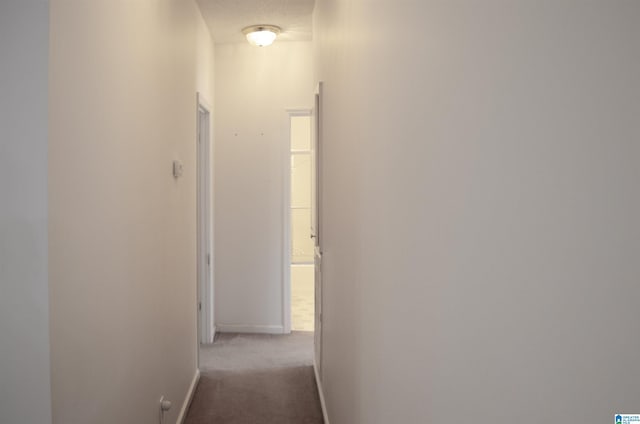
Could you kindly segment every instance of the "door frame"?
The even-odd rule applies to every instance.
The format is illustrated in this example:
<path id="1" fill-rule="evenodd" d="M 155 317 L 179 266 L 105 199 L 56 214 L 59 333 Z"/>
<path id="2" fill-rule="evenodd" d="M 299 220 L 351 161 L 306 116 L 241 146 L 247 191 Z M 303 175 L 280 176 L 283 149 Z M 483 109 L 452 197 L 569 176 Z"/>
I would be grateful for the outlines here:
<path id="1" fill-rule="evenodd" d="M 286 118 L 285 132 L 286 142 L 284 143 L 283 164 L 285 164 L 283 174 L 283 227 L 283 255 L 282 272 L 283 280 L 282 301 L 283 309 L 282 313 L 283 333 L 287 334 L 291 332 L 292 323 L 291 318 L 291 260 L 292 254 L 291 247 L 291 139 L 291 118 L 297 116 L 311 116 L 311 109 L 305 108 L 286 108 Z"/>
<path id="2" fill-rule="evenodd" d="M 210 104 L 202 94 L 197 92 L 196 123 L 196 206 L 197 214 L 196 218 L 197 244 L 197 296 L 196 303 L 198 344 L 203 343 L 212 343 L 215 335 L 214 312 L 213 242 L 213 208 L 212 177 L 212 145 L 211 141 L 212 117 Z M 202 122 L 202 116 L 206 116 L 206 121 Z"/>
<path id="3" fill-rule="evenodd" d="M 311 120 L 311 145 L 312 152 L 313 187 L 312 194 L 314 198 L 312 202 L 312 234 L 314 238 L 314 291 L 315 295 L 314 310 L 314 367 L 318 383 L 321 384 L 323 379 L 323 341 L 324 319 L 323 284 L 322 270 L 323 260 L 323 215 L 322 211 L 323 199 L 323 93 L 323 82 L 319 81 L 314 92 Z M 322 394 L 321 399 L 324 407 L 324 399 Z"/>

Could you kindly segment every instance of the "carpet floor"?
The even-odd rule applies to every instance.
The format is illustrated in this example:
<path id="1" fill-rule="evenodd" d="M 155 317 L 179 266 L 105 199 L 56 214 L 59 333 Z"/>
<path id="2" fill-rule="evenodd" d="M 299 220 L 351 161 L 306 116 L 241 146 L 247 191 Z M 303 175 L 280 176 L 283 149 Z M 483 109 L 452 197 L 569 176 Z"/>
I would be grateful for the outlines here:
<path id="1" fill-rule="evenodd" d="M 312 363 L 313 353 L 313 332 L 293 332 L 289 335 L 265 335 L 221 333 L 212 345 L 202 347 L 200 351 L 201 376 L 184 424 L 322 424 L 323 420 Z"/>

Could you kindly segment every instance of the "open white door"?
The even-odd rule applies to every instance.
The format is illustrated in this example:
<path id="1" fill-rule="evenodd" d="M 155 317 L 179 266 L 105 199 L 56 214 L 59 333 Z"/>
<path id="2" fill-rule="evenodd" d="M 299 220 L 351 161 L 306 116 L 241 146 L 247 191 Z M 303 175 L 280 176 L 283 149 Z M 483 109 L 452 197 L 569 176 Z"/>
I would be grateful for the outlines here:
<path id="1" fill-rule="evenodd" d="M 311 164 L 312 168 L 311 173 L 312 182 L 311 203 L 311 236 L 314 240 L 315 289 L 315 332 L 314 336 L 315 354 L 315 362 L 319 379 L 322 380 L 322 321 L 323 317 L 322 286 L 322 250 L 321 223 L 322 177 L 322 164 L 321 160 L 322 154 L 322 127 L 321 123 L 322 115 L 322 82 L 320 82 L 316 89 L 311 117 L 312 121 L 311 158 Z"/>

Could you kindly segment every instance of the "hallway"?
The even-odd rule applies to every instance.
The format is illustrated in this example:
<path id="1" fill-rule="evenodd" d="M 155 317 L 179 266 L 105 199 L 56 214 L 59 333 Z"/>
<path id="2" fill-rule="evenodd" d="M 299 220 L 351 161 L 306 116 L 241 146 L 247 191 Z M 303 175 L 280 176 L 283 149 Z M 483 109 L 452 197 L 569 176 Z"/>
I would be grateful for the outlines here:
<path id="1" fill-rule="evenodd" d="M 248 424 L 252 423 L 269 424 L 319 424 L 323 422 L 313 368 L 313 332 L 294 332 L 288 335 L 220 333 L 213 344 L 200 348 L 201 377 L 184 424 Z"/>
<path id="2" fill-rule="evenodd" d="M 0 13 L 0 424 L 158 424 L 199 423 L 321 423 L 319 396 L 325 421 L 335 424 L 494 423 L 606 423 L 619 414 L 640 412 L 640 123 L 640 1 L 628 0 L 423 0 L 241 0 L 1 0 Z M 313 228 L 315 350 L 311 333 L 271 337 L 299 328 L 291 304 L 311 285 L 291 287 L 289 222 L 292 194 L 289 179 L 291 153 L 309 155 L 315 181 Z M 311 116 L 311 148 L 292 149 L 290 115 Z M 269 48 L 250 45 L 244 31 L 265 24 L 279 27 L 276 41 Z M 216 330 L 224 334 L 199 357 L 199 341 L 210 343 Z M 318 365 L 315 385 L 312 354 Z"/>

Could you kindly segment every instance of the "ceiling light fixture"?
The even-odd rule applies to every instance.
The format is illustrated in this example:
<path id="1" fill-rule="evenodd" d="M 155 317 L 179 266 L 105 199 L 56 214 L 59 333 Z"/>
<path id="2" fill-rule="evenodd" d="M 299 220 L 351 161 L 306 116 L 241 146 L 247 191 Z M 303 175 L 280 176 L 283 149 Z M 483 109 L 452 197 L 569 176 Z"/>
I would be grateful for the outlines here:
<path id="1" fill-rule="evenodd" d="M 263 47 L 272 44 L 276 37 L 281 31 L 281 28 L 273 25 L 256 25 L 247 27 L 242 30 L 246 37 L 249 43 L 255 46 Z"/>

